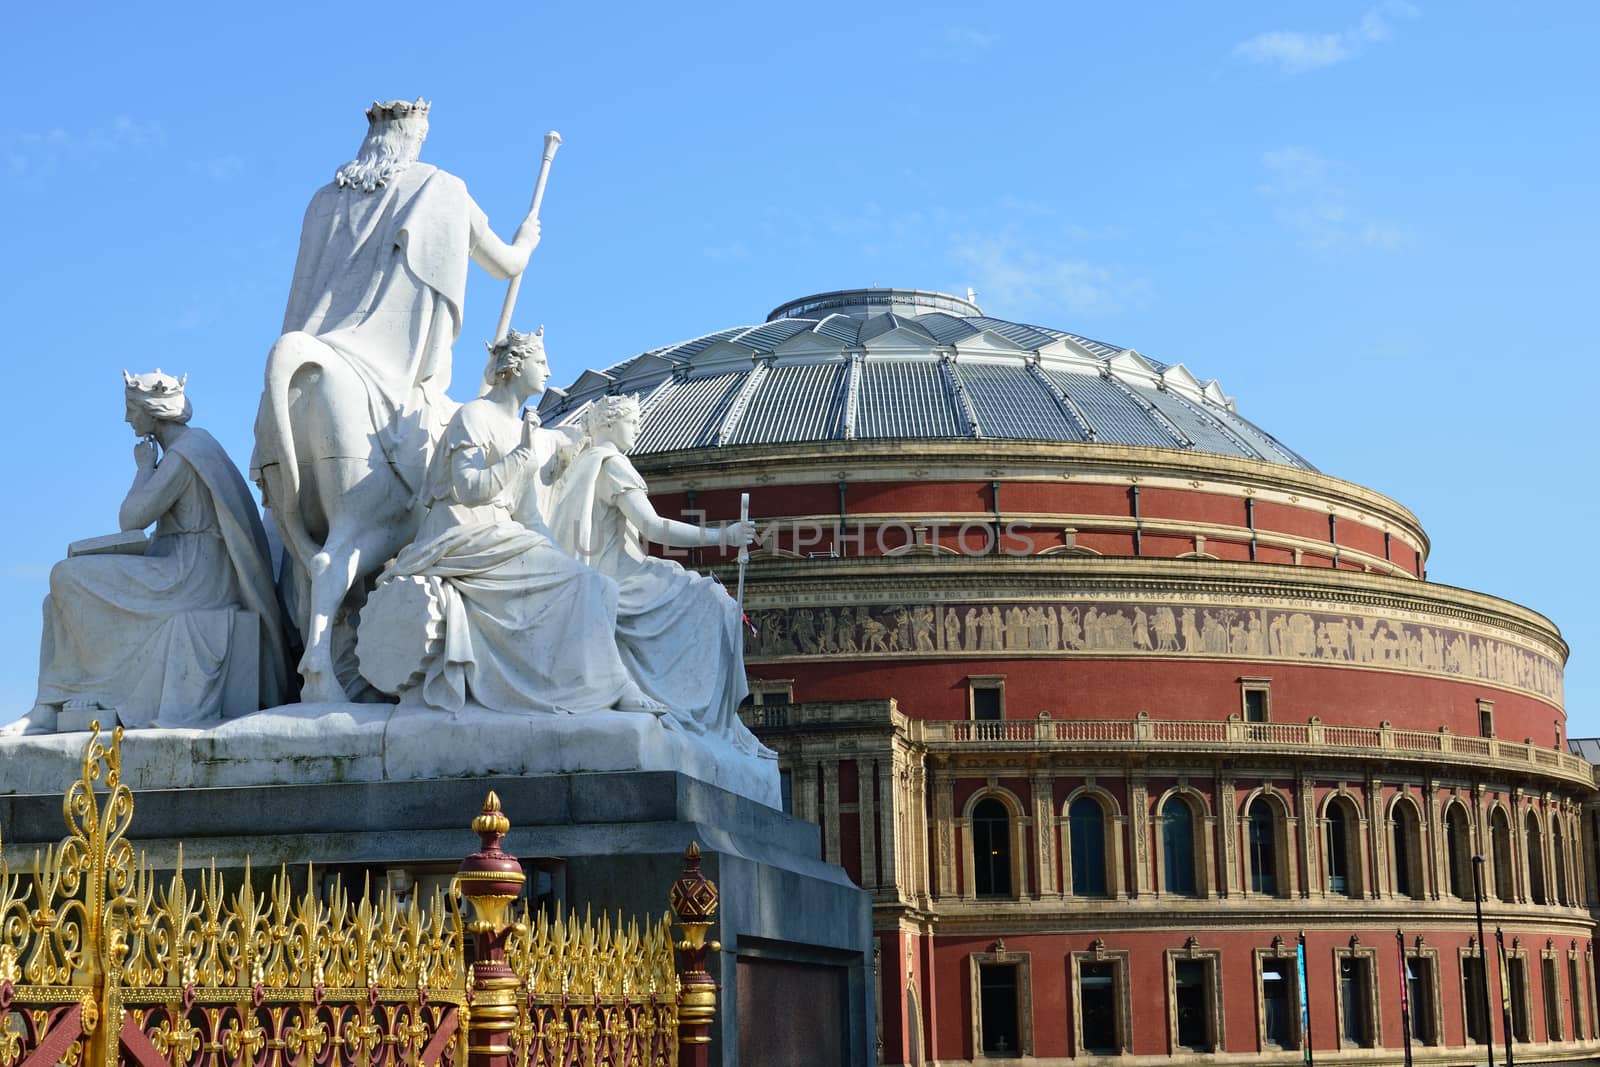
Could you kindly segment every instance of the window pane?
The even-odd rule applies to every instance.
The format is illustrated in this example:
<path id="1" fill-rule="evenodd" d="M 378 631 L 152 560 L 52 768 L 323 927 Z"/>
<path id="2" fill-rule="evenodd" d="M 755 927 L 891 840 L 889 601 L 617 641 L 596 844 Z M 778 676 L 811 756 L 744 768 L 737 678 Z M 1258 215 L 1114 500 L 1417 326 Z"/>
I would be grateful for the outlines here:
<path id="1" fill-rule="evenodd" d="M 1513 857 L 1509 824 L 1504 811 L 1496 809 L 1492 817 L 1492 827 L 1495 892 L 1497 897 L 1504 901 L 1514 900 L 1514 889 L 1512 875 L 1512 861 Z"/>
<path id="2" fill-rule="evenodd" d="M 1483 968 L 1483 957 L 1465 958 L 1463 975 L 1467 1010 L 1467 1031 L 1470 1042 L 1480 1044 L 1486 1043 L 1488 1033 L 1487 992 Z"/>
<path id="3" fill-rule="evenodd" d="M 1525 822 L 1526 829 L 1527 855 L 1529 874 L 1529 894 L 1533 903 L 1542 905 L 1547 903 L 1545 888 L 1542 835 L 1537 819 L 1530 811 Z"/>
<path id="4" fill-rule="evenodd" d="M 1180 960 L 1174 962 L 1174 974 L 1177 1039 L 1179 1045 L 1197 1051 L 1211 1051 L 1213 1046 L 1210 1034 L 1208 1002 L 1209 996 L 1207 966 L 1204 960 Z"/>
<path id="5" fill-rule="evenodd" d="M 1328 870 L 1329 892 L 1337 894 L 1348 894 L 1350 867 L 1348 850 L 1349 840 L 1349 830 L 1344 805 L 1336 801 L 1329 806 L 1327 816 L 1328 850 Z"/>
<path id="6" fill-rule="evenodd" d="M 1163 809 L 1163 871 L 1166 892 L 1178 895 L 1197 896 L 1193 832 L 1193 816 L 1188 804 L 1176 796 L 1168 799 Z"/>
<path id="7" fill-rule="evenodd" d="M 1545 1010 L 1546 1041 L 1560 1041 L 1564 1039 L 1562 1031 L 1560 1008 L 1560 988 L 1557 977 L 1556 961 L 1552 958 L 1542 958 L 1543 995 Z"/>
<path id="8" fill-rule="evenodd" d="M 1342 1038 L 1345 1042 L 1363 1047 L 1370 1045 L 1370 1032 L 1367 1024 L 1368 1019 L 1366 959 L 1352 957 L 1344 957 L 1339 960 Z"/>
<path id="9" fill-rule="evenodd" d="M 1260 798 L 1252 803 L 1248 817 L 1248 829 L 1251 869 L 1251 888 L 1253 892 L 1266 895 L 1278 895 L 1276 842 L 1277 834 L 1275 813 L 1272 804 Z"/>
<path id="10" fill-rule="evenodd" d="M 1470 849 L 1466 819 L 1459 807 L 1453 806 L 1448 810 L 1445 822 L 1449 887 L 1452 894 L 1460 899 L 1472 899 L 1476 896 L 1470 867 Z"/>
<path id="11" fill-rule="evenodd" d="M 1506 960 L 1512 1005 L 1512 1023 L 1515 1039 L 1527 1043 L 1530 1039 L 1526 1006 L 1527 983 L 1524 959 L 1511 957 Z"/>
<path id="12" fill-rule="evenodd" d="M 1116 964 L 1112 962 L 1081 962 L 1080 967 L 1079 1008 L 1084 1052 L 1115 1054 L 1121 1051 L 1117 1033 L 1116 1003 L 1117 999 Z"/>
<path id="13" fill-rule="evenodd" d="M 973 718 L 980 721 L 999 721 L 1002 717 L 1002 690 L 994 687 L 976 687 L 972 690 L 973 710 Z"/>
<path id="14" fill-rule="evenodd" d="M 1099 803 L 1087 796 L 1079 796 L 1069 807 L 1069 835 L 1071 851 L 1073 894 L 1080 896 L 1105 896 L 1109 894 L 1105 857 L 1104 813 Z"/>
<path id="15" fill-rule="evenodd" d="M 1408 991 L 1411 1035 L 1414 1041 L 1427 1044 L 1435 1043 L 1433 1032 L 1434 1007 L 1433 1002 L 1433 987 L 1430 961 L 1417 958 L 1408 961 Z"/>
<path id="16" fill-rule="evenodd" d="M 1008 897 L 1012 895 L 1009 812 L 1000 801 L 990 797 L 975 805 L 971 822 L 973 841 L 974 875 L 974 892 L 979 896 Z"/>
<path id="17" fill-rule="evenodd" d="M 1413 848 L 1418 844 L 1413 812 L 1407 804 L 1398 804 L 1394 812 L 1393 851 L 1395 875 L 1395 889 L 1397 894 L 1412 897 L 1417 896 L 1416 873 L 1414 869 Z"/>
<path id="18" fill-rule="evenodd" d="M 1266 1043 L 1283 1048 L 1293 1048 L 1291 1016 L 1291 989 L 1286 974 L 1288 967 L 1270 967 L 1262 972 L 1262 997 Z"/>
<path id="19" fill-rule="evenodd" d="M 1019 967 L 1011 964 L 980 964 L 980 1021 L 983 1053 L 994 1055 L 1020 1055 L 1020 1035 L 1017 988 Z"/>

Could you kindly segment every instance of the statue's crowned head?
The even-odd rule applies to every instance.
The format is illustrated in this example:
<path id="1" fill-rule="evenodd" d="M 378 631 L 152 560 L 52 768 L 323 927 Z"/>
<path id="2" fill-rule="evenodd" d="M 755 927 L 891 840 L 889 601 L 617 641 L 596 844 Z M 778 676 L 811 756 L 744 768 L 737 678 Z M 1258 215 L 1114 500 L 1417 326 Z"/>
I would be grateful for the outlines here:
<path id="1" fill-rule="evenodd" d="M 158 367 L 153 373 L 134 375 L 124 370 L 126 404 L 130 410 L 138 410 L 157 420 L 166 422 L 187 423 L 192 415 L 192 407 L 185 391 L 187 374 L 177 378 L 162 372 Z"/>
<path id="2" fill-rule="evenodd" d="M 431 104 L 419 98 L 414 101 L 395 100 L 373 103 L 365 112 L 368 122 L 368 131 L 356 158 L 337 169 L 335 180 L 338 185 L 370 193 L 381 188 L 417 160 L 428 130 L 428 116 Z"/>
<path id="3" fill-rule="evenodd" d="M 489 387 L 499 383 L 511 382 L 521 376 L 526 362 L 545 354 L 542 324 L 534 333 L 523 333 L 510 328 L 504 339 L 489 345 L 489 356 L 484 377 L 484 386 Z"/>

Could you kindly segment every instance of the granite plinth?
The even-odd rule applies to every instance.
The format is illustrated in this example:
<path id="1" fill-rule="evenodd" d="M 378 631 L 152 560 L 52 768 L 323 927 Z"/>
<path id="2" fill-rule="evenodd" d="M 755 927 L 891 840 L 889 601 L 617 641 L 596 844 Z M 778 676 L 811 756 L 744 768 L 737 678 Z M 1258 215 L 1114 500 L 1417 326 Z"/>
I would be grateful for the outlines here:
<path id="1" fill-rule="evenodd" d="M 124 780 L 133 788 L 221 788 L 354 782 L 400 782 L 491 775 L 528 775 L 620 771 L 676 771 L 775 809 L 781 802 L 776 761 L 745 755 L 720 738 L 689 735 L 669 717 L 635 712 L 605 711 L 582 714 L 511 714 L 470 707 L 453 715 L 414 705 L 352 704 L 286 705 L 201 729 L 143 729 L 127 731 L 122 742 Z M 0 794 L 57 793 L 77 775 L 85 733 L 0 735 Z"/>
<path id="2" fill-rule="evenodd" d="M 718 883 L 722 903 L 711 936 L 724 945 L 711 964 L 723 990 L 713 1034 L 712 1062 L 724 1066 L 761 1061 L 737 1051 L 762 1048 L 775 1021 L 763 1016 L 740 1020 L 738 1006 L 746 987 L 768 981 L 780 968 L 802 966 L 838 992 L 835 1025 L 841 1047 L 817 1062 L 868 1064 L 875 1046 L 870 898 L 837 867 L 820 861 L 819 827 L 682 773 L 667 770 L 547 775 L 486 775 L 406 781 L 328 781 L 227 787 L 129 781 L 135 790 L 135 810 L 128 837 L 157 870 L 174 866 L 180 845 L 190 870 L 216 859 L 218 868 L 301 866 L 364 868 L 375 875 L 395 866 L 449 871 L 479 845 L 467 826 L 493 788 L 513 826 L 502 845 L 531 869 L 545 861 L 559 861 L 561 898 L 567 906 L 654 919 L 666 910 L 668 888 L 681 871 L 683 852 L 692 841 L 702 847 L 705 874 Z M 0 796 L 0 819 L 7 859 L 20 868 L 34 851 L 64 835 L 60 793 L 77 775 L 77 765 L 33 794 L 16 791 L 13 755 L 0 755 L 0 776 L 11 795 Z M 153 779 L 159 768 L 146 761 L 140 776 Z M 125 773 L 129 767 L 129 733 L 123 744 Z"/>

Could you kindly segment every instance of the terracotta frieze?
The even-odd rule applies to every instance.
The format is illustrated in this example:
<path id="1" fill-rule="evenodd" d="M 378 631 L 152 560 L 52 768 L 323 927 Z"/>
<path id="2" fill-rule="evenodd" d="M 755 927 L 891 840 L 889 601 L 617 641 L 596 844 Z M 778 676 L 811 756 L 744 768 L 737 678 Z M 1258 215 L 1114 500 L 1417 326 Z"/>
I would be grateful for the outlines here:
<path id="1" fill-rule="evenodd" d="M 1524 692 L 1557 704 L 1562 700 L 1562 667 L 1554 658 L 1523 642 L 1413 613 L 1413 617 L 1298 607 L 1293 609 L 1248 602 L 1063 598 L 1048 600 L 965 601 L 949 603 L 837 603 L 750 609 L 745 653 L 748 662 L 923 656 L 989 658 L 1005 656 L 1212 658 L 1365 667 L 1475 681 Z"/>

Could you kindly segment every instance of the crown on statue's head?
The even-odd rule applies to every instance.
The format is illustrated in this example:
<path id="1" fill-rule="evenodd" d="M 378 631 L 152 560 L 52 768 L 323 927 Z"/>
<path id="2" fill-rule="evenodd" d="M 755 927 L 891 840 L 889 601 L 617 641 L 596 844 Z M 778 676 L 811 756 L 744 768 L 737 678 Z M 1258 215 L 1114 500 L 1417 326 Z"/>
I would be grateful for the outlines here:
<path id="1" fill-rule="evenodd" d="M 492 355 L 505 351 L 526 352 L 543 348 L 543 338 L 544 327 L 542 323 L 534 333 L 524 333 L 508 328 L 506 336 L 497 342 L 486 342 L 486 347 Z"/>
<path id="2" fill-rule="evenodd" d="M 179 379 L 162 372 L 158 367 L 154 372 L 148 374 L 134 375 L 124 369 L 125 388 L 128 393 L 154 398 L 161 398 L 177 396 L 183 394 L 187 379 L 186 373 Z"/>
<path id="3" fill-rule="evenodd" d="M 392 100 L 384 102 L 376 101 L 365 111 L 370 124 L 410 117 L 426 117 L 432 104 L 419 97 L 413 102 L 401 100 Z"/>

